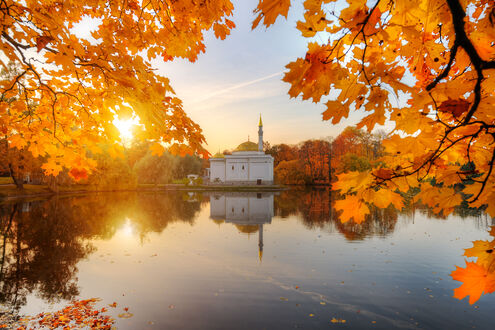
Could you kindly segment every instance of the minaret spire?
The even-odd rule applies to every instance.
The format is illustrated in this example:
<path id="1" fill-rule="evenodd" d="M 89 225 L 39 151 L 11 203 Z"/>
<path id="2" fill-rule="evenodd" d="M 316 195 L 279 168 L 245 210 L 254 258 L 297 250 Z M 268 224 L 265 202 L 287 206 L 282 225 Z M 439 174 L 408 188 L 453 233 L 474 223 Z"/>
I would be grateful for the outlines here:
<path id="1" fill-rule="evenodd" d="M 260 118 L 258 127 L 259 127 L 258 133 L 259 137 L 258 146 L 258 151 L 263 152 L 263 127 L 261 115 L 260 113 Z"/>
<path id="2" fill-rule="evenodd" d="M 258 238 L 259 242 L 258 247 L 259 245 L 259 258 L 260 262 L 262 261 L 263 251 L 263 224 L 259 224 L 258 227 L 259 231 L 258 233 L 259 237 Z"/>

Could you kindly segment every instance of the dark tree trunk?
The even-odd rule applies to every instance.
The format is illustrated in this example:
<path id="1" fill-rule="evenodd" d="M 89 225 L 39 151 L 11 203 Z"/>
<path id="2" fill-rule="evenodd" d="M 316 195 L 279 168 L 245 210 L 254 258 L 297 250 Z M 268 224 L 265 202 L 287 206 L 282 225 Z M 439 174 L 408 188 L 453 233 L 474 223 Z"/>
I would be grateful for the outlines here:
<path id="1" fill-rule="evenodd" d="M 11 177 L 14 182 L 15 186 L 16 184 L 17 189 L 23 189 L 23 183 L 22 178 L 18 178 L 15 172 L 14 171 L 11 163 L 9 163 L 9 172 Z"/>

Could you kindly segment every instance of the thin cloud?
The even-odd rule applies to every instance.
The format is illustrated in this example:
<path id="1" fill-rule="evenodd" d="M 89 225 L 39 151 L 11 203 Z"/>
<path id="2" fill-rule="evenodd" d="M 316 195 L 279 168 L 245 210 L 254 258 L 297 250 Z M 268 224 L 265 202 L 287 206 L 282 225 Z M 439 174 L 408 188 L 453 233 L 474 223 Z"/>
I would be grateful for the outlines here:
<path id="1" fill-rule="evenodd" d="M 275 73 L 253 80 L 241 83 L 222 89 L 209 94 L 202 98 L 192 101 L 191 104 L 195 104 L 212 98 L 219 95 L 247 86 L 252 85 L 265 80 L 281 75 L 284 71 L 280 71 Z"/>

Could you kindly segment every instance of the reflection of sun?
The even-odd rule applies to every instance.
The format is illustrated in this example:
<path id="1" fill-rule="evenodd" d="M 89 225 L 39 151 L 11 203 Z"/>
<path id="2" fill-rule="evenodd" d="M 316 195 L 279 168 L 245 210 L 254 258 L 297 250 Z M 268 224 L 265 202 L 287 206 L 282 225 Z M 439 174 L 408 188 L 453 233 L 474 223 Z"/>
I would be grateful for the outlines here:
<path id="1" fill-rule="evenodd" d="M 129 237 L 133 236 L 133 232 L 134 232 L 132 224 L 130 219 L 128 218 L 126 218 L 126 222 L 124 224 L 119 230 L 122 234 L 124 236 Z"/>
<path id="2" fill-rule="evenodd" d="M 121 138 L 126 140 L 130 139 L 129 140 L 133 138 L 133 128 L 134 126 L 139 124 L 139 119 L 134 117 L 135 118 L 125 120 L 115 119 L 114 118 L 113 123 L 118 130 L 119 130 Z"/>

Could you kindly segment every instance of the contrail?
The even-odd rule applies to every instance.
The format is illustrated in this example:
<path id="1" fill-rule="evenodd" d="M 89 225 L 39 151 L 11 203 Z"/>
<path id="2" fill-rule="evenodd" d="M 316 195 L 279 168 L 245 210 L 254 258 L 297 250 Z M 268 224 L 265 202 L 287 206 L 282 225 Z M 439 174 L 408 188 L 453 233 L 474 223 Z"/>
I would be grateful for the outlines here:
<path id="1" fill-rule="evenodd" d="M 200 102 L 202 102 L 215 96 L 237 89 L 263 81 L 279 75 L 283 73 L 283 71 L 280 71 L 275 73 L 253 80 L 237 84 L 230 87 L 225 88 L 209 94 L 202 98 L 191 102 L 193 104 Z"/>

